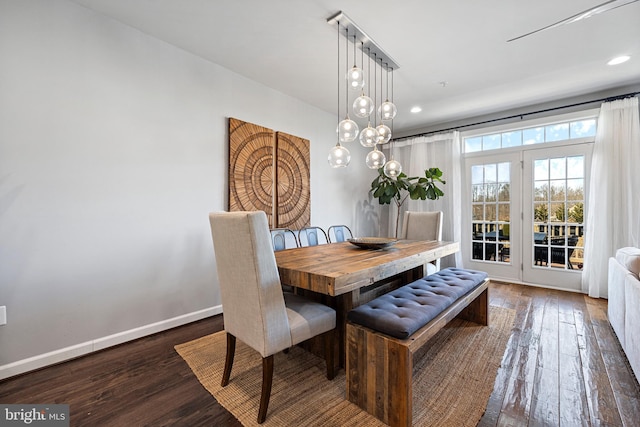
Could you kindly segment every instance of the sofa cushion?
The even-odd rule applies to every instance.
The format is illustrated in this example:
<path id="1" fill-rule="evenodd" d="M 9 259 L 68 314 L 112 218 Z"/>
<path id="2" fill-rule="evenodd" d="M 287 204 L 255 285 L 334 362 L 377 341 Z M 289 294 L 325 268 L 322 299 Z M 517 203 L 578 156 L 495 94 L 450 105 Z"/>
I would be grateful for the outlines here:
<path id="1" fill-rule="evenodd" d="M 636 377 L 640 379 L 640 335 L 638 331 L 640 328 L 640 281 L 629 274 L 625 279 L 625 297 L 626 301 L 625 316 L 625 347 L 623 347 L 628 360 Z"/>
<path id="2" fill-rule="evenodd" d="M 616 260 L 637 277 L 640 277 L 640 248 L 630 247 L 625 247 L 617 250 L 616 255 Z"/>

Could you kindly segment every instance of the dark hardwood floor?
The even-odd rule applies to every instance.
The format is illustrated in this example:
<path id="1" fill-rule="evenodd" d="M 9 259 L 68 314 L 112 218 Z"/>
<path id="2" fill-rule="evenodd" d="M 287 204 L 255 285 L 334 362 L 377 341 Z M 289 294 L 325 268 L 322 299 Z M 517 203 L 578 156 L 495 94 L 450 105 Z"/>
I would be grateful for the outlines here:
<path id="1" fill-rule="evenodd" d="M 491 305 L 516 309 L 516 320 L 487 410 L 478 426 L 599 426 L 640 426 L 640 387 L 633 376 L 619 344 L 606 318 L 606 300 L 591 299 L 583 295 L 524 286 L 500 283 L 491 285 Z M 70 403 L 71 426 L 236 426 L 240 425 L 199 383 L 175 351 L 173 346 L 222 329 L 222 316 L 216 316 L 54 366 L 5 380 L 0 382 L 0 403 Z"/>
<path id="2" fill-rule="evenodd" d="M 0 383 L 0 403 L 62 403 L 70 405 L 71 426 L 214 426 L 242 426 L 235 418 L 216 402 L 214 398 L 203 388 L 186 364 L 174 350 L 174 346 L 220 330 L 224 326 L 221 315 L 173 329 L 50 367 L 5 380 Z"/>

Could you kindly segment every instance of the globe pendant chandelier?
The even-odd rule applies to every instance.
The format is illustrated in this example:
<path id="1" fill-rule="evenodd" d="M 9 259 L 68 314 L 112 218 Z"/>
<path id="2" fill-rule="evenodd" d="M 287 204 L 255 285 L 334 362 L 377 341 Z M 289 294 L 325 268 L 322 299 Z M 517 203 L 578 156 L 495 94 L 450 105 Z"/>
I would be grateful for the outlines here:
<path id="1" fill-rule="evenodd" d="M 345 110 L 347 110 L 345 119 L 339 122 L 337 130 L 338 136 L 340 142 L 349 142 L 353 141 L 357 138 L 359 131 L 357 123 L 350 119 L 348 112 L 349 94 L 347 89 L 345 92 Z M 362 88 L 364 84 L 364 76 L 362 70 L 355 65 L 355 35 L 354 38 L 354 63 L 353 68 L 346 73 L 347 87 L 352 90 L 357 90 Z M 347 58 L 345 63 L 348 63 L 348 48 L 349 30 L 347 27 L 345 37 L 345 51 Z M 340 96 L 338 92 L 338 104 Z"/>
<path id="2" fill-rule="evenodd" d="M 401 163 L 393 159 L 393 156 L 391 156 L 391 160 L 385 163 L 384 166 L 384 174 L 390 178 L 395 178 L 402 172 L 402 168 Z"/>
<path id="3" fill-rule="evenodd" d="M 340 121 L 337 128 L 338 140 L 335 146 L 330 151 L 328 157 L 328 163 L 333 168 L 343 168 L 349 165 L 351 157 L 349 150 L 341 145 L 341 142 L 346 142 L 344 132 L 344 128 L 351 125 L 350 123 L 344 123 L 344 121 Z M 338 117 L 340 117 L 340 79 L 338 79 Z M 338 52 L 339 54 L 340 36 L 340 31 L 338 31 Z M 338 75 L 340 75 L 340 64 L 338 59 Z M 341 128 L 343 128 L 343 132 L 341 135 Z M 338 21 L 338 29 L 340 25 Z M 355 137 L 351 139 L 352 141 Z"/>
<path id="4" fill-rule="evenodd" d="M 385 174 L 390 177 L 396 177 L 402 172 L 402 165 L 391 156 L 391 160 L 387 162 L 384 153 L 378 149 L 379 145 L 390 143 L 392 136 L 393 121 L 398 111 L 393 102 L 393 70 L 399 67 L 380 47 L 345 14 L 340 11 L 327 19 L 328 24 L 337 25 L 338 41 L 337 46 L 338 78 L 337 103 L 338 107 L 337 144 L 330 150 L 328 161 L 331 167 L 336 168 L 346 167 L 350 161 L 350 152 L 343 144 L 351 143 L 357 138 L 362 146 L 372 148 L 365 158 L 366 165 L 372 169 L 383 168 Z M 385 101 L 377 104 L 377 68 L 380 68 L 380 97 L 383 98 L 383 71 L 386 71 L 386 90 Z M 340 34 L 345 36 L 345 73 L 340 72 Z M 353 48 L 353 66 L 349 68 L 349 46 L 351 40 Z M 365 63 L 364 58 L 365 50 L 368 57 L 368 72 L 365 80 Z M 357 50 L 360 44 L 361 56 L 360 67 L 357 63 Z M 344 99 L 344 116 L 340 112 L 341 99 Z M 373 58 L 374 78 L 371 82 L 371 62 Z M 362 127 L 354 120 L 366 120 Z M 349 105 L 354 116 L 353 121 L 349 114 Z M 389 78 L 391 74 L 391 98 L 389 88 Z M 370 97 L 372 84 L 374 89 L 374 97 Z M 349 92 L 354 93 L 351 106 Z M 340 87 L 344 86 L 343 95 Z"/>
<path id="5" fill-rule="evenodd" d="M 374 146 L 374 150 L 368 153 L 366 157 L 366 164 L 370 169 L 374 169 L 376 170 L 384 166 L 386 161 L 386 157 L 382 152 L 377 149 L 377 146 Z"/>

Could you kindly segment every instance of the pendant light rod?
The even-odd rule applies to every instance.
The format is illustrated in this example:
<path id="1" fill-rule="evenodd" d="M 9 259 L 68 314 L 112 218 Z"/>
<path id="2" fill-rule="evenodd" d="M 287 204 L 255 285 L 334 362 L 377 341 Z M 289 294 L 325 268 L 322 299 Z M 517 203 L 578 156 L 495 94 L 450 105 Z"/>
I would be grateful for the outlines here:
<path id="1" fill-rule="evenodd" d="M 335 25 L 344 27 L 348 33 L 353 33 L 362 46 L 368 48 L 367 54 L 370 58 L 374 53 L 378 58 L 382 58 L 391 68 L 398 69 L 399 65 L 370 37 L 351 19 L 343 12 L 339 11 L 327 19 L 327 23 L 331 25 Z"/>

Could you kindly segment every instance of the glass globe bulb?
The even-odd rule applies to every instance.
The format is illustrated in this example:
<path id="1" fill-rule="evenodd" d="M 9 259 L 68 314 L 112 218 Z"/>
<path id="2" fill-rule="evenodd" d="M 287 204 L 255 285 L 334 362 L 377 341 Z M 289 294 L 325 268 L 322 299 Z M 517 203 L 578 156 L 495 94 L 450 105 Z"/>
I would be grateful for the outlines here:
<path id="1" fill-rule="evenodd" d="M 386 161 L 385 155 L 375 147 L 372 151 L 367 154 L 366 159 L 366 165 L 371 169 L 378 169 L 384 165 Z"/>
<path id="2" fill-rule="evenodd" d="M 384 144 L 389 142 L 391 138 L 391 131 L 389 127 L 383 124 L 379 124 L 376 128 L 380 137 L 378 144 Z"/>
<path id="3" fill-rule="evenodd" d="M 353 110 L 355 115 L 360 118 L 365 118 L 370 116 L 374 109 L 374 104 L 373 100 L 369 97 L 362 93 L 362 95 L 355 99 L 353 105 Z"/>
<path id="4" fill-rule="evenodd" d="M 397 161 L 393 159 L 392 159 L 384 165 L 384 173 L 387 177 L 391 178 L 395 178 L 402 172 L 402 168 L 401 164 Z"/>
<path id="5" fill-rule="evenodd" d="M 362 146 L 367 147 L 372 147 L 377 144 L 380 137 L 376 129 L 372 127 L 370 123 L 360 134 L 359 139 Z"/>
<path id="6" fill-rule="evenodd" d="M 340 142 L 353 142 L 358 135 L 359 129 L 357 123 L 349 119 L 348 115 L 347 117 L 338 124 L 337 131 Z"/>
<path id="7" fill-rule="evenodd" d="M 395 105 L 391 102 L 387 100 L 383 103 L 382 103 L 378 109 L 378 113 L 382 120 L 390 120 L 394 119 L 397 113 L 397 109 Z"/>
<path id="8" fill-rule="evenodd" d="M 363 88 L 365 84 L 364 76 L 364 72 L 359 68 L 354 65 L 352 69 L 348 71 L 346 76 L 348 83 L 348 87 L 352 90 L 358 90 Z"/>
<path id="9" fill-rule="evenodd" d="M 339 168 L 346 167 L 350 162 L 350 153 L 348 149 L 344 147 L 339 144 L 335 145 L 330 151 L 328 158 L 329 165 L 333 168 Z"/>

